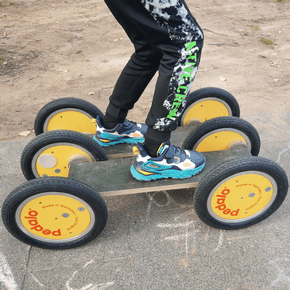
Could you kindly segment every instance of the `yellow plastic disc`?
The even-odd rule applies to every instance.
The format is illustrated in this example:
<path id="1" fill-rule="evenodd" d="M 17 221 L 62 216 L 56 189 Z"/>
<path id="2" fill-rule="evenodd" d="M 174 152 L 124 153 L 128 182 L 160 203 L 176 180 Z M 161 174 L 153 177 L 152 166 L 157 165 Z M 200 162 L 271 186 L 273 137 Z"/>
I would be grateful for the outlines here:
<path id="1" fill-rule="evenodd" d="M 272 177 L 264 173 L 252 171 L 237 174 L 218 184 L 212 191 L 208 200 L 208 209 L 215 218 L 222 221 L 225 220 L 235 222 L 240 222 L 241 220 L 250 219 L 266 210 L 272 203 L 277 193 L 277 189 L 276 184 Z"/>
<path id="2" fill-rule="evenodd" d="M 88 232 L 93 225 L 94 221 L 94 217 L 92 209 L 88 205 L 87 203 L 69 194 L 59 193 L 44 194 L 39 194 L 27 200 L 21 204 L 16 215 L 17 222 L 24 232 L 33 237 L 40 240 L 47 239 L 56 241 L 76 239 Z"/>
<path id="3" fill-rule="evenodd" d="M 193 149 L 199 152 L 207 152 L 214 151 L 227 150 L 230 144 L 237 140 L 241 140 L 243 142 L 248 146 L 249 150 L 251 150 L 251 145 L 250 141 L 246 135 L 241 132 L 237 130 L 228 128 L 223 128 L 225 129 L 221 129 L 213 131 L 203 137 L 196 145 Z"/>
<path id="4" fill-rule="evenodd" d="M 56 130 L 69 130 L 76 131 L 82 133 L 86 133 L 95 134 L 96 130 L 96 126 L 91 122 L 92 117 L 88 115 L 84 112 L 76 109 L 65 109 L 56 111 L 48 117 L 44 125 L 44 132 Z"/>
<path id="5" fill-rule="evenodd" d="M 86 150 L 76 145 L 69 144 L 65 144 L 59 145 L 61 144 L 54 145 L 52 144 L 41 149 L 34 157 L 32 161 L 32 170 L 36 177 L 51 176 L 68 177 L 69 171 L 69 162 L 72 157 L 78 155 L 82 155 L 91 162 L 93 162 L 92 158 Z"/>
<path id="6" fill-rule="evenodd" d="M 213 98 L 208 98 L 195 102 L 190 106 L 187 108 L 182 117 L 182 125 L 185 126 L 188 124 L 191 119 L 198 119 L 202 122 L 204 122 L 210 119 L 218 117 L 227 116 L 232 116 L 230 107 L 224 102 L 222 100 Z"/>

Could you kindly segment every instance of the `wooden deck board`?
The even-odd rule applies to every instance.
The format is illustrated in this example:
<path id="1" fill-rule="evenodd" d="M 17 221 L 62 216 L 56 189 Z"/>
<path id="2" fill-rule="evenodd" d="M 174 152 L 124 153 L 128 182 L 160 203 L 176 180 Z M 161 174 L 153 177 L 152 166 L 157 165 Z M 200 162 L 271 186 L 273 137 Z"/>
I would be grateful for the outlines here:
<path id="1" fill-rule="evenodd" d="M 204 153 L 206 160 L 206 165 L 203 171 L 196 176 L 186 179 L 165 179 L 154 181 L 144 182 L 146 181 L 138 181 L 131 176 L 130 168 L 136 157 L 113 159 L 98 162 L 90 163 L 73 164 L 70 168 L 69 177 L 83 182 L 93 187 L 104 196 L 110 196 L 131 194 L 167 190 L 173 190 L 185 188 L 195 188 L 204 176 L 211 170 L 218 165 L 229 160 L 242 157 L 251 156 L 247 148 L 243 148 L 239 149 L 233 149 L 225 151 L 220 151 Z"/>

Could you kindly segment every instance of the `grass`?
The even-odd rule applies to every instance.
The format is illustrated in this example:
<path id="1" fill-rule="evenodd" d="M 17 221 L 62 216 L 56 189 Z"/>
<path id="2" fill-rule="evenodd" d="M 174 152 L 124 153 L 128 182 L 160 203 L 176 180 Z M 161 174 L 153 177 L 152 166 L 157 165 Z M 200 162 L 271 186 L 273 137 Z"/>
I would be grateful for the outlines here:
<path id="1" fill-rule="evenodd" d="M 250 29 L 251 28 L 255 30 L 259 30 L 260 29 L 259 25 L 255 26 L 256 25 L 250 25 Z"/>
<path id="2" fill-rule="evenodd" d="M 261 40 L 264 44 L 269 45 L 271 45 L 275 43 L 269 39 L 265 38 L 261 38 Z"/>
<path id="3" fill-rule="evenodd" d="M 12 6 L 16 4 L 12 2 L 11 1 L 8 5 L 8 6 Z M 7 7 L 5 6 L 4 6 L 0 1 L 0 7 Z"/>

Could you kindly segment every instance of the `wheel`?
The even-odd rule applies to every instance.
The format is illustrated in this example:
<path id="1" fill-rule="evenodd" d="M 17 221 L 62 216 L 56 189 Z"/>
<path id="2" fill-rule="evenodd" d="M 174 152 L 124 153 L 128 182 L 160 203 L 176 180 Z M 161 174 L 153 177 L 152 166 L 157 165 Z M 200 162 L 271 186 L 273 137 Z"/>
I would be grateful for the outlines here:
<path id="1" fill-rule="evenodd" d="M 274 162 L 262 157 L 249 157 L 245 158 L 235 159 L 218 166 L 206 175 L 199 184 L 194 195 L 194 207 L 196 212 L 200 219 L 210 226 L 221 229 L 230 230 L 244 228 L 255 224 L 267 218 L 277 210 L 284 200 L 287 194 L 288 188 L 288 182 L 286 174 L 280 166 Z"/>
<path id="2" fill-rule="evenodd" d="M 34 128 L 36 136 L 45 132 L 56 130 L 69 130 L 76 131 L 82 133 L 86 133 L 95 134 L 96 130 L 95 125 L 90 121 L 98 115 L 103 116 L 103 113 L 94 105 L 84 100 L 76 98 L 62 98 L 50 102 L 43 107 L 38 113 L 35 119 Z"/>
<path id="3" fill-rule="evenodd" d="M 189 94 L 187 102 L 186 107 L 180 119 L 180 125 L 185 126 L 192 120 L 196 121 L 201 123 L 210 119 L 223 116 L 231 116 L 240 117 L 240 110 L 239 105 L 237 101 L 232 94 L 222 89 L 210 87 L 207 88 L 202 88 L 193 92 Z"/>
<path id="4" fill-rule="evenodd" d="M 2 207 L 2 217 L 5 227 L 14 237 L 23 242 L 32 246 L 49 249 L 67 249 L 77 247 L 85 244 L 97 237 L 102 231 L 106 225 L 108 213 L 106 205 L 100 194 L 85 184 L 71 179 L 59 178 L 47 178 L 31 180 L 21 185 L 8 195 Z"/>
<path id="5" fill-rule="evenodd" d="M 196 128 L 188 134 L 183 143 L 182 147 L 186 149 L 202 152 L 225 150 L 231 149 L 235 146 L 241 145 L 247 146 L 249 150 L 253 156 L 257 156 L 259 154 L 260 146 L 260 138 L 258 133 L 254 127 L 249 123 L 242 119 L 234 117 L 218 117 L 205 122 L 201 124 Z"/>
<path id="6" fill-rule="evenodd" d="M 34 179 L 34 178 L 51 176 L 68 177 L 69 169 L 69 165 L 77 160 L 81 161 L 90 162 L 107 160 L 106 154 L 100 145 L 90 137 L 78 132 L 63 130 L 58 130 L 44 133 L 31 140 L 24 149 L 21 158 L 21 165 L 22 171 L 27 180 Z"/>

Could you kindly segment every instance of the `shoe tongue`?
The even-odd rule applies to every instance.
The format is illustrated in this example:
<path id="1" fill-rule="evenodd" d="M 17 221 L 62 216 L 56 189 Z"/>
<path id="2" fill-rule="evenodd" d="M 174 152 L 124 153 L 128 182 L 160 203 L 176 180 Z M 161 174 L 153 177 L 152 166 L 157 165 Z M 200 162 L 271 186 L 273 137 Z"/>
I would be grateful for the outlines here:
<path id="1" fill-rule="evenodd" d="M 157 151 L 157 157 L 160 156 L 166 152 L 167 152 L 170 146 L 170 142 L 168 141 L 166 142 L 164 142 L 162 143 Z"/>

